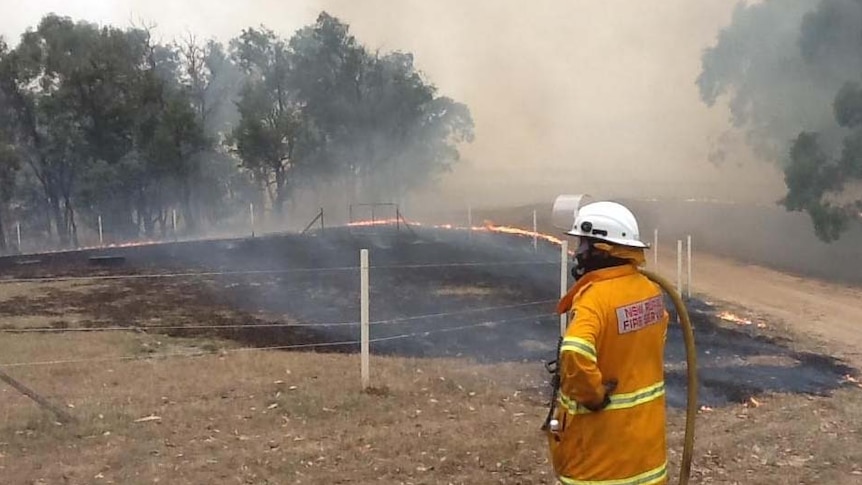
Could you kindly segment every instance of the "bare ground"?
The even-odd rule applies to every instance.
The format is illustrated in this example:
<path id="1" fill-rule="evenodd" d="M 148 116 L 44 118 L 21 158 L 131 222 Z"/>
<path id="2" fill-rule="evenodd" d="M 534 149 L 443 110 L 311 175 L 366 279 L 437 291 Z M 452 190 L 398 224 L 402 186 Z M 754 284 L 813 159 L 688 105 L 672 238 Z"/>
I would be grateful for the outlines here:
<path id="1" fill-rule="evenodd" d="M 0 385 L 0 475 L 3 484 L 72 483 L 233 483 L 552 484 L 540 425 L 546 411 L 544 375 L 535 363 L 482 365 L 467 360 L 378 357 L 372 359 L 373 390 L 364 394 L 359 387 L 359 363 L 356 355 L 247 350 L 235 341 L 202 332 L 176 334 L 127 332 L 0 333 L 0 362 L 8 364 L 71 360 L 79 362 L 3 368 L 73 414 L 77 422 L 61 425 L 11 388 Z M 780 394 L 760 396 L 748 403 L 703 410 L 699 418 L 693 482 L 724 484 L 862 484 L 861 390 L 852 386 L 835 391 L 831 397 Z M 159 280 L 116 282 L 109 292 L 102 283 L 50 284 L 0 285 L 0 326 L 8 328 L 31 325 L 26 318 L 35 315 L 65 323 L 54 326 L 110 326 L 122 321 L 140 326 L 247 323 L 266 317 L 225 309 L 206 281 L 195 282 L 200 291 L 168 291 Z M 670 441 L 673 470 L 677 466 L 683 428 L 682 415 L 671 410 Z M 77 323 L 64 319 L 68 313 L 76 314 Z"/>
<path id="2" fill-rule="evenodd" d="M 692 272 L 692 288 L 694 292 L 714 297 L 743 307 L 757 315 L 781 325 L 801 339 L 809 340 L 808 345 L 815 346 L 831 355 L 845 359 L 857 368 L 862 366 L 862 288 L 814 279 L 790 275 L 759 266 L 746 264 L 700 252 L 693 254 Z M 665 251 L 659 261 L 659 268 L 665 275 L 676 275 L 676 261 Z"/>

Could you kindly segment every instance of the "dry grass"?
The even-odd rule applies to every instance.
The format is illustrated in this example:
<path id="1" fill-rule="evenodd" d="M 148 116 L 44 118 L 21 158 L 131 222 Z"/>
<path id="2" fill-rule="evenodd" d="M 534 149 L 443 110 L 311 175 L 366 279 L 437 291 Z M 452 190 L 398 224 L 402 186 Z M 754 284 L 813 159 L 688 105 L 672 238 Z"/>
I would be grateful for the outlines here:
<path id="1" fill-rule="evenodd" d="M 359 392 L 357 359 L 353 356 L 299 353 L 241 352 L 192 358 L 22 369 L 13 371 L 17 377 L 69 407 L 79 422 L 62 426 L 6 387 L 0 394 L 4 420 L 0 435 L 4 483 L 90 483 L 98 480 L 107 483 L 435 483 L 477 483 L 476 476 L 490 477 L 494 483 L 545 483 L 548 471 L 537 429 L 543 411 L 530 384 L 529 366 L 501 366 L 503 378 L 490 379 L 493 369 L 456 362 L 374 358 L 374 381 L 381 384 L 370 393 Z M 136 337 L 127 335 L 103 340 L 104 350 L 136 347 Z M 159 416 L 156 421 L 134 422 L 149 416 Z"/>
<path id="2" fill-rule="evenodd" d="M 353 355 L 238 350 L 236 344 L 225 340 L 172 337 L 130 332 L 113 333 L 9 334 L 0 335 L 0 362 L 28 362 L 64 359 L 108 359 L 100 362 L 6 368 L 8 372 L 75 414 L 77 421 L 63 426 L 12 389 L 0 385 L 0 482 L 7 484 L 67 483 L 170 484 L 232 483 L 251 484 L 383 483 L 388 484 L 552 484 L 544 439 L 538 428 L 544 416 L 544 375 L 538 363 L 482 365 L 464 360 L 372 359 L 373 392 L 360 392 L 358 357 Z M 698 420 L 699 431 L 693 482 L 717 484 L 862 483 L 862 440 L 859 435 L 862 410 L 859 388 L 849 387 L 828 398 L 792 395 L 762 397 L 757 407 L 737 405 L 703 413 Z M 676 469 L 683 427 L 681 414 L 672 411 L 670 430 L 671 461 Z M 196 311 L 206 320 L 212 315 L 189 301 L 180 318 L 191 323 Z M 86 315 L 98 312 L 80 302 L 58 301 L 58 305 L 77 304 Z M 206 353 L 196 357 L 165 357 L 175 353 Z M 161 306 L 166 322 L 176 318 Z M 112 360 L 125 357 L 145 360 Z"/>
<path id="3" fill-rule="evenodd" d="M 737 405 L 708 412 L 699 417 L 693 483 L 741 484 L 862 484 L 862 443 L 859 424 L 862 417 L 862 405 L 858 387 L 837 391 L 832 398 L 791 395 L 770 396 L 757 399 L 757 407 Z"/>

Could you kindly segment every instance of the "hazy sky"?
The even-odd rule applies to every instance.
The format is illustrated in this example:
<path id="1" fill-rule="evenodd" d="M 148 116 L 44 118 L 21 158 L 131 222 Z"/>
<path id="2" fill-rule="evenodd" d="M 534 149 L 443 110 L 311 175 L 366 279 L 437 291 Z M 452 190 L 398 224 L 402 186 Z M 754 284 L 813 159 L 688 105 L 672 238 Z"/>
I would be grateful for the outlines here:
<path id="1" fill-rule="evenodd" d="M 700 101 L 695 84 L 702 50 L 714 42 L 719 29 L 728 23 L 735 3 L 727 0 L 663 0 L 659 2 L 555 0 L 529 2 L 505 0 L 252 0 L 243 1 L 85 0 L 0 0 L 0 32 L 14 42 L 24 29 L 35 24 L 48 11 L 102 23 L 126 25 L 133 21 L 157 24 L 156 35 L 166 40 L 192 32 L 201 37 L 228 39 L 247 26 L 264 24 L 285 36 L 313 20 L 322 8 L 351 24 L 353 33 L 370 48 L 413 51 L 417 64 L 444 94 L 469 104 L 476 122 L 476 141 L 464 150 L 464 160 L 455 173 L 445 178 L 440 189 L 452 198 L 468 197 L 477 201 L 531 202 L 551 198 L 559 192 L 588 192 L 599 195 L 736 197 L 768 203 L 778 198 L 783 181 L 775 169 L 762 162 L 750 161 L 746 150 L 734 151 L 719 169 L 706 160 L 713 145 L 730 127 L 725 106 L 708 109 Z"/>

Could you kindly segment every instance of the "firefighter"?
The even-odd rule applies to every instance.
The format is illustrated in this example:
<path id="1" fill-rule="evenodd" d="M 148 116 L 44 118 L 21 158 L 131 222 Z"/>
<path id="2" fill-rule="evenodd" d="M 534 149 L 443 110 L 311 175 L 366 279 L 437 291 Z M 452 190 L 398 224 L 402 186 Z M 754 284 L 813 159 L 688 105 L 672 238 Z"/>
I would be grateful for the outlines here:
<path id="1" fill-rule="evenodd" d="M 595 202 L 580 208 L 570 234 L 578 239 L 575 265 L 572 272 L 577 282 L 557 306 L 558 313 L 571 312 L 571 322 L 561 342 L 557 364 L 558 388 L 547 431 L 552 462 L 559 482 L 568 485 L 650 485 L 667 484 L 665 391 L 663 359 L 668 319 L 660 288 L 640 273 L 638 268 L 646 263 L 644 252 L 648 246 L 639 240 L 638 224 L 632 212 L 622 205 L 614 202 Z"/>

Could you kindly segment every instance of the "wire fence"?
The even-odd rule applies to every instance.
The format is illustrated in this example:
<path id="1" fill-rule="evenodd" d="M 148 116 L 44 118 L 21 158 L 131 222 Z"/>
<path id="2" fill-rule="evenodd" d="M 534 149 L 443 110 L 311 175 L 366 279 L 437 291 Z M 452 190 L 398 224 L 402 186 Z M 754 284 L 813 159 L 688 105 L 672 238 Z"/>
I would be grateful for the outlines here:
<path id="1" fill-rule="evenodd" d="M 192 352 L 171 352 L 150 356 L 116 356 L 101 358 L 73 359 L 67 359 L 40 361 L 0 363 L 0 368 L 10 368 L 43 366 L 104 363 L 131 361 L 149 361 L 173 358 L 190 358 L 221 354 L 228 354 L 242 352 L 251 352 L 285 350 L 297 350 L 330 347 L 351 346 L 361 345 L 361 340 L 341 340 L 339 341 L 308 343 L 273 346 L 229 348 L 208 351 Z M 472 324 L 406 333 L 385 337 L 371 338 L 368 342 L 375 343 L 423 337 L 434 335 L 481 328 L 490 328 L 500 325 L 529 320 L 535 320 L 555 316 L 548 313 L 543 313 L 522 317 L 499 320 L 487 320 Z"/>
<path id="2" fill-rule="evenodd" d="M 365 322 L 358 320 L 312 322 L 290 321 L 216 324 L 144 325 L 138 323 L 125 325 L 87 326 L 54 325 L 48 326 L 7 326 L 0 329 L 0 335 L 47 334 L 86 334 L 116 332 L 159 333 L 180 331 L 185 332 L 305 328 L 313 329 L 369 327 L 383 327 L 408 326 L 418 323 L 426 324 L 453 317 L 469 321 L 460 325 L 422 329 L 364 339 L 368 343 L 379 343 L 411 339 L 419 340 L 442 334 L 492 328 L 507 323 L 552 317 L 548 312 L 530 314 L 513 318 L 482 319 L 469 323 L 471 315 L 518 310 L 522 311 L 553 304 L 557 299 L 547 299 L 396 317 Z M 352 274 L 372 271 L 379 272 L 420 269 L 431 270 L 437 269 L 470 268 L 552 267 L 561 263 L 538 258 L 528 260 L 490 261 L 463 261 L 440 263 L 421 263 L 303 267 L 268 269 L 107 274 L 0 278 L 0 285 L 35 284 L 66 282 L 116 282 L 140 280 L 218 278 L 315 274 Z M 359 346 L 363 345 L 363 339 L 334 339 L 320 342 L 293 343 L 286 345 L 269 345 L 201 351 L 162 353 L 155 355 L 140 355 L 5 362 L 0 362 L 0 369 L 13 368 L 92 364 L 131 361 L 150 361 L 168 358 L 184 358 L 211 355 L 215 352 L 226 353 L 285 350 L 299 350 Z M 368 289 L 364 288 L 364 299 L 368 299 Z"/>
<path id="3" fill-rule="evenodd" d="M 358 319 L 346 319 L 342 321 L 300 321 L 281 316 L 278 321 L 255 321 L 251 323 L 198 323 L 194 320 L 189 324 L 143 324 L 129 319 L 129 324 L 116 324 L 80 326 L 65 325 L 35 326 L 30 323 L 0 328 L 0 338 L 12 338 L 16 335 L 77 335 L 132 332 L 153 335 L 166 334 L 175 336 L 213 332 L 229 341 L 240 333 L 216 333 L 241 331 L 247 345 L 254 337 L 259 345 L 194 348 L 184 350 L 140 353 L 132 355 L 98 355 L 76 358 L 53 358 L 52 352 L 44 348 L 27 358 L 25 352 L 18 358 L 0 359 L 0 378 L 53 412 L 48 402 L 6 374 L 5 370 L 48 368 L 71 366 L 95 366 L 113 363 L 159 362 L 247 353 L 343 349 L 347 352 L 358 352 L 362 389 L 370 388 L 369 345 L 408 341 L 421 345 L 431 344 L 446 335 L 458 335 L 452 342 L 464 339 L 499 339 L 506 334 L 494 333 L 497 327 L 528 321 L 553 329 L 557 319 L 562 333 L 568 324 L 567 316 L 553 313 L 558 274 L 560 297 L 568 290 L 571 255 L 566 241 L 547 238 L 560 244 L 559 258 L 548 258 L 547 252 L 539 252 L 537 243 L 541 236 L 536 230 L 536 217 L 533 213 L 533 233 L 511 232 L 517 236 L 532 237 L 533 253 L 527 257 L 477 261 L 485 256 L 474 254 L 463 261 L 429 262 L 420 257 L 418 262 L 388 261 L 384 264 L 368 264 L 368 252 L 363 249 L 359 265 L 346 263 L 343 257 L 332 259 L 329 266 L 306 267 L 300 262 L 296 267 L 173 271 L 148 270 L 135 272 L 81 275 L 77 274 L 0 278 L 0 286 L 73 282 L 116 282 L 175 280 L 208 281 L 235 278 L 276 277 L 275 281 L 304 282 L 307 276 L 343 276 L 359 285 L 359 307 L 355 308 Z M 430 312 L 373 320 L 369 319 L 369 275 L 381 275 L 388 285 L 399 285 L 400 271 L 421 270 L 431 271 L 459 269 L 476 270 L 475 274 L 498 275 L 516 267 L 529 273 L 541 268 L 541 278 L 547 277 L 548 297 L 501 305 L 479 306 L 439 312 Z M 267 329 L 310 329 L 315 335 L 265 333 Z M 682 242 L 677 243 L 677 281 L 682 288 Z M 691 291 L 691 239 L 688 237 L 688 291 Z M 653 233 L 655 250 L 658 245 L 658 230 Z M 465 337 L 460 336 L 471 332 L 489 332 Z M 342 310 L 355 310 L 348 301 Z M 287 297 L 297 297 L 288 287 Z M 371 337 L 370 328 L 381 329 Z M 461 300 L 460 304 L 469 305 L 469 301 Z M 474 227 L 470 224 L 468 229 L 471 235 Z M 290 337 L 282 344 L 282 337 Z"/>
<path id="4" fill-rule="evenodd" d="M 360 266 L 344 266 L 340 267 L 290 268 L 265 270 L 208 271 L 165 273 L 143 273 L 100 275 L 80 276 L 55 276 L 20 278 L 0 278 L 0 284 L 47 283 L 78 281 L 107 281 L 172 278 L 194 278 L 224 276 L 240 276 L 273 275 L 308 273 L 348 272 L 360 271 Z M 442 263 L 433 263 L 368 266 L 373 270 L 428 269 L 494 267 L 543 265 L 547 266 L 560 264 L 555 261 L 530 260 L 526 261 L 472 262 Z"/>
<path id="5" fill-rule="evenodd" d="M 539 259 L 510 261 L 463 261 L 442 263 L 368 264 L 367 251 L 362 250 L 361 265 L 264 269 L 80 275 L 8 278 L 0 280 L 0 285 L 36 285 L 61 282 L 112 282 L 117 283 L 140 280 L 195 279 L 295 275 L 348 275 L 359 280 L 361 309 L 358 320 L 332 321 L 259 321 L 248 323 L 184 324 L 149 325 L 136 322 L 128 325 L 82 326 L 67 325 L 33 326 L 30 322 L 0 328 L 0 338 L 29 335 L 38 339 L 40 335 L 101 334 L 129 332 L 148 334 L 189 335 L 184 332 L 215 332 L 240 330 L 245 334 L 242 339 L 256 338 L 262 345 L 235 347 L 227 346 L 173 351 L 136 353 L 132 355 L 111 355 L 114 351 L 107 348 L 95 351 L 109 354 L 74 358 L 53 358 L 51 347 L 36 345 L 36 353 L 23 352 L 18 359 L 0 360 L 0 379 L 53 413 L 61 421 L 72 419 L 65 410 L 58 408 L 47 399 L 9 375 L 7 371 L 44 368 L 57 368 L 99 366 L 115 363 L 159 362 L 245 353 L 344 349 L 351 353 L 359 349 L 363 390 L 369 388 L 369 345 L 404 341 L 425 342 L 443 335 L 482 331 L 491 333 L 496 326 L 528 321 L 554 321 L 548 307 L 557 300 L 549 298 L 498 305 L 478 306 L 439 312 L 430 312 L 373 320 L 368 319 L 369 292 L 369 274 L 380 274 L 388 285 L 397 285 L 400 277 L 396 272 L 422 269 L 431 271 L 458 268 L 497 270 L 518 267 L 551 267 L 559 263 Z M 266 340 L 276 334 L 261 334 L 266 329 L 301 329 L 320 330 L 314 338 L 298 334 L 278 335 L 274 344 L 266 345 Z M 402 329 L 396 333 L 386 331 L 372 337 L 369 328 Z M 357 329 L 358 339 L 337 329 Z M 276 344 L 282 337 L 294 340 L 283 344 Z M 237 334 L 222 334 L 228 341 Z M 300 276 L 289 281 L 297 282 L 304 279 Z M 60 383 L 51 381 L 50 387 Z M 504 312 L 514 312 L 507 317 Z"/>
<path id="6" fill-rule="evenodd" d="M 287 328 L 348 327 L 361 325 L 359 321 L 349 321 L 345 322 L 320 322 L 302 323 L 288 322 L 245 324 L 208 325 L 159 325 L 143 326 L 139 325 L 95 327 L 48 327 L 6 328 L 0 329 L 0 334 L 5 333 L 15 334 L 24 333 L 112 332 L 117 331 L 136 331 L 140 332 L 174 330 L 201 330 L 275 328 Z M 392 325 L 406 323 L 415 321 L 494 311 L 505 310 L 541 305 L 546 305 L 557 301 L 549 299 L 524 303 L 467 309 L 463 310 L 417 315 L 381 320 L 371 321 L 368 325 Z"/>

